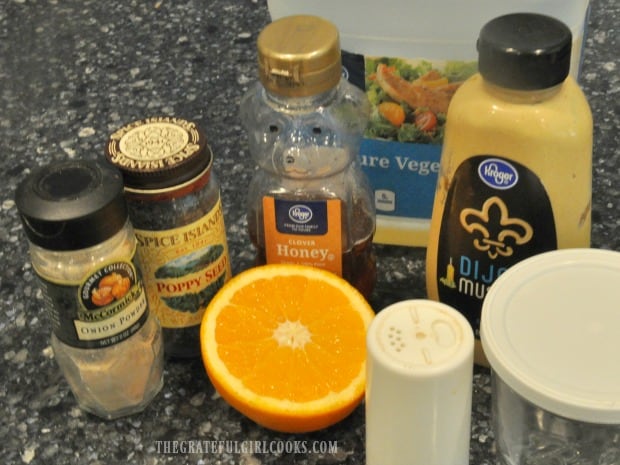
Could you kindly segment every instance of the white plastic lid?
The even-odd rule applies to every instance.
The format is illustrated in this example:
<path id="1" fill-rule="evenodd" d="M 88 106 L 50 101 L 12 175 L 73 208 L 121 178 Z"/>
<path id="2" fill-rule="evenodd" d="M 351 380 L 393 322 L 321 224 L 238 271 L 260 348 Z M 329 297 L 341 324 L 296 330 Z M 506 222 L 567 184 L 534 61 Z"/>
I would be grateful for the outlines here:
<path id="1" fill-rule="evenodd" d="M 552 413 L 572 419 L 591 423 L 620 424 L 620 252 L 592 249 L 566 249 L 537 255 L 513 266 L 500 276 L 491 287 L 483 303 L 481 321 L 481 339 L 483 348 L 492 368 L 501 379 L 523 398 Z"/>
<path id="2" fill-rule="evenodd" d="M 422 299 L 413 299 L 398 302 L 387 307 L 377 314 L 369 330 L 367 341 L 370 354 L 379 363 L 402 375 L 409 376 L 435 376 L 450 371 L 465 363 L 471 363 L 474 341 L 473 332 L 467 320 L 453 308 L 440 302 Z"/>

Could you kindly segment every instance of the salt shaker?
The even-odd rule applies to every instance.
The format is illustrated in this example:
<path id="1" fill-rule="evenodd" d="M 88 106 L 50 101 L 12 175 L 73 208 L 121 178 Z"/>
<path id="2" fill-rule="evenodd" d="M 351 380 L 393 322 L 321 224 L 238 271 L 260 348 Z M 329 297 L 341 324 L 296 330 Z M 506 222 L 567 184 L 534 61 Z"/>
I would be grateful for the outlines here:
<path id="1" fill-rule="evenodd" d="M 371 323 L 367 336 L 366 432 L 366 465 L 466 465 L 469 461 L 469 453 L 474 337 L 470 324 L 460 313 L 448 305 L 428 300 L 417 299 L 398 302 L 380 311 Z"/>

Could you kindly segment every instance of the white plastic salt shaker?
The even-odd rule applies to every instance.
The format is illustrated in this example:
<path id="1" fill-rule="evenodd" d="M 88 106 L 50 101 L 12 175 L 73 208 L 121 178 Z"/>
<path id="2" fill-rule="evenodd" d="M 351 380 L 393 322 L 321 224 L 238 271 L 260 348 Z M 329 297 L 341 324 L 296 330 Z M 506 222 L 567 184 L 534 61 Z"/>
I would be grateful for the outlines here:
<path id="1" fill-rule="evenodd" d="M 389 306 L 378 313 L 371 324 L 367 336 L 366 439 L 366 465 L 467 465 L 469 460 L 474 337 L 470 324 L 458 311 L 445 304 L 429 300 L 416 299 L 399 302 Z"/>

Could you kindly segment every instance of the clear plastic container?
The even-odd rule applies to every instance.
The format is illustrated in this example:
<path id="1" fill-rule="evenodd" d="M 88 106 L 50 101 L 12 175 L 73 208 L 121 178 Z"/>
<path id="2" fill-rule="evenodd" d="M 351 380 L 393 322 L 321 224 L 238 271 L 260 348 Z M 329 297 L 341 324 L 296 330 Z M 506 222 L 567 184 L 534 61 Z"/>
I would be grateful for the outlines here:
<path id="1" fill-rule="evenodd" d="M 570 27 L 573 37 L 571 75 L 577 78 L 581 61 L 584 32 L 589 6 L 588 0 L 478 0 L 471 2 L 441 0 L 433 2 L 414 0 L 388 0 L 379 3 L 366 0 L 318 0 L 309 2 L 302 0 L 268 0 L 269 11 L 273 19 L 300 13 L 319 15 L 334 22 L 340 31 L 345 71 L 350 81 L 367 91 L 373 107 L 373 117 L 361 146 L 360 156 L 362 168 L 370 180 L 377 210 L 377 229 L 374 242 L 415 246 L 427 245 L 432 206 L 437 179 L 445 113 L 438 112 L 436 125 L 426 136 L 415 129 L 415 110 L 405 100 L 422 109 L 425 103 L 402 99 L 408 117 L 403 126 L 391 127 L 377 110 L 380 101 L 393 99 L 383 93 L 389 85 L 377 86 L 375 62 L 383 62 L 396 67 L 396 77 L 403 77 L 405 82 L 395 81 L 406 86 L 416 79 L 428 77 L 428 71 L 437 72 L 455 86 L 475 70 L 477 36 L 481 27 L 492 18 L 508 13 L 525 11 L 545 14 L 558 18 Z"/>
<path id="2" fill-rule="evenodd" d="M 482 344 L 492 370 L 492 422 L 498 455 L 505 465 L 569 464 L 574 465 L 610 465 L 620 463 L 620 372 L 618 366 L 620 315 L 618 304 L 620 300 L 620 252 L 592 249 L 568 249 L 540 254 L 525 260 L 507 270 L 491 287 L 483 306 L 481 325 Z"/>
<path id="3" fill-rule="evenodd" d="M 453 0 L 441 0 L 433 2 L 413 0 L 386 0 L 379 3 L 368 0 L 268 0 L 269 13 L 273 19 L 300 13 L 319 15 L 333 22 L 340 31 L 342 49 L 348 52 L 359 53 L 370 56 L 381 56 L 419 58 L 432 60 L 461 59 L 476 59 L 475 43 L 479 31 L 484 24 L 495 17 L 514 12 L 532 12 L 550 15 L 559 19 L 569 26 L 573 34 L 572 75 L 577 78 L 589 5 L 589 0 L 476 0 L 468 2 Z"/>

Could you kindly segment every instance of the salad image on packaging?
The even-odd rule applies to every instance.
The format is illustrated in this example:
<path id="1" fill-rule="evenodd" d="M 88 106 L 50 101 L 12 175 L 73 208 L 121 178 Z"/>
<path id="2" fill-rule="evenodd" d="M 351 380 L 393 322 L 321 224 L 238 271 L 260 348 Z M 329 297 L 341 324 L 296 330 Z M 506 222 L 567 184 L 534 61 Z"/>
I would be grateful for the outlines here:
<path id="1" fill-rule="evenodd" d="M 414 143 L 439 144 L 443 141 L 443 130 L 448 106 L 453 95 L 464 80 L 476 71 L 476 62 L 451 61 L 439 66 L 428 61 L 413 62 L 401 59 L 385 58 L 366 58 L 366 92 L 373 108 L 371 120 L 366 131 L 366 137 Z"/>

